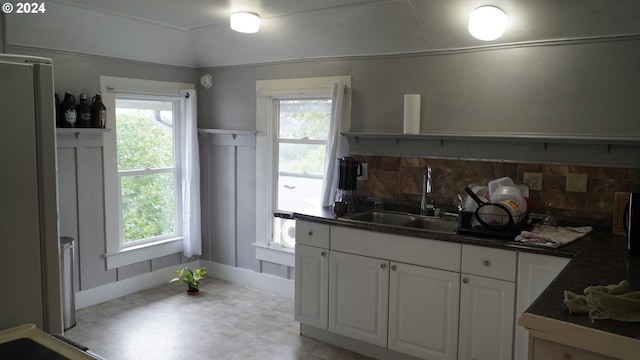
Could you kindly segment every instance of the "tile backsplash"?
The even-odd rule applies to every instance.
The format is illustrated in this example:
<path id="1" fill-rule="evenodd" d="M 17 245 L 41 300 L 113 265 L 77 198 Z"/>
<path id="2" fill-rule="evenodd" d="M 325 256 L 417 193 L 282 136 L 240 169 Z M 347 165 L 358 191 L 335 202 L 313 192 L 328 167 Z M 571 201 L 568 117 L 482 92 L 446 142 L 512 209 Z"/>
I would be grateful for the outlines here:
<path id="1" fill-rule="evenodd" d="M 562 224 L 579 226 L 592 225 L 598 231 L 612 231 L 614 192 L 640 191 L 640 168 L 599 167 L 547 164 L 436 159 L 413 157 L 400 157 L 352 155 L 363 163 L 368 163 L 368 180 L 358 181 L 358 196 L 380 199 L 393 203 L 405 203 L 419 207 L 422 192 L 423 170 L 427 164 L 433 168 L 434 199 L 439 208 L 454 210 L 453 200 L 457 193 L 464 195 L 464 187 L 469 184 L 486 185 L 494 179 L 506 176 L 510 177 L 517 183 L 523 183 L 523 172 L 543 173 L 542 191 L 530 191 L 531 213 L 545 213 L 547 202 L 552 204 L 551 213 Z M 588 174 L 587 192 L 569 192 L 565 191 L 567 173 L 575 173 Z"/>

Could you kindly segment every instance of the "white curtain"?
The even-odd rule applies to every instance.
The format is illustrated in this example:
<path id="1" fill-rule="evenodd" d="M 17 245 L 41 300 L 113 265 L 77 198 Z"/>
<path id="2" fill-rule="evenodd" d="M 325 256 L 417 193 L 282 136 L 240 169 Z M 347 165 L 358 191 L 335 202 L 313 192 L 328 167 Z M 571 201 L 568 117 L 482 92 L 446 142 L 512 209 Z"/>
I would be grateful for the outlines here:
<path id="1" fill-rule="evenodd" d="M 348 145 L 345 137 L 340 136 L 343 120 L 343 109 L 345 86 L 343 82 L 333 82 L 332 93 L 332 104 L 329 137 L 327 143 L 327 148 L 325 160 L 325 167 L 322 191 L 322 206 L 332 205 L 334 201 L 334 194 L 337 187 L 338 179 L 337 162 L 337 158 L 348 155 Z"/>
<path id="2" fill-rule="evenodd" d="M 197 129 L 196 90 L 181 90 L 181 121 L 179 122 L 181 138 L 182 142 L 181 161 L 183 171 L 182 176 L 182 192 L 183 214 L 182 222 L 183 230 L 183 250 L 184 256 L 189 257 L 202 254 L 201 224 L 200 205 L 200 182 L 199 159 L 199 149 Z"/>

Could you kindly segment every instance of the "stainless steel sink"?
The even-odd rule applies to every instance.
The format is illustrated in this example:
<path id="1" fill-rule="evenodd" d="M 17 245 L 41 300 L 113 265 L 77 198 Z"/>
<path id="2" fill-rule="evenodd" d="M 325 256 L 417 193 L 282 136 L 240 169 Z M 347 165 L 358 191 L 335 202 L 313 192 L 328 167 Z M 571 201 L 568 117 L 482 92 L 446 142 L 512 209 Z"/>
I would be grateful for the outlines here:
<path id="1" fill-rule="evenodd" d="M 457 227 L 457 217 L 447 215 L 437 218 L 416 215 L 412 214 L 386 211 L 369 211 L 365 212 L 345 216 L 343 220 L 365 222 L 398 227 L 419 229 L 442 233 L 448 233 L 452 234 L 456 233 Z"/>

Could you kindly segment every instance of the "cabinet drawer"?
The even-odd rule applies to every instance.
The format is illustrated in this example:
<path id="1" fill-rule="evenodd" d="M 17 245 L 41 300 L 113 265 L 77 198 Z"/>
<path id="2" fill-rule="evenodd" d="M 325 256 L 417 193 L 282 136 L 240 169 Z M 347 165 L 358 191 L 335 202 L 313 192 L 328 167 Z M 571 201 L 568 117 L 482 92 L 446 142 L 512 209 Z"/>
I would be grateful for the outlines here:
<path id="1" fill-rule="evenodd" d="M 561 344 L 535 338 L 534 341 L 533 360 L 614 360 L 614 358 Z"/>
<path id="2" fill-rule="evenodd" d="M 331 226 L 331 249 L 349 253 L 401 262 L 415 265 L 424 266 L 458 272 L 460 271 L 460 260 L 461 244 L 443 241 L 414 237 L 395 235 L 371 231 L 362 230 L 339 226 Z"/>
<path id="3" fill-rule="evenodd" d="M 296 239 L 296 243 L 323 248 L 329 248 L 330 244 L 330 225 L 323 224 L 299 220 L 296 220 L 296 229 L 295 233 Z"/>
<path id="4" fill-rule="evenodd" d="M 479 246 L 467 245 L 463 245 L 462 250 L 462 272 L 464 273 L 515 282 L 516 278 L 517 254 L 515 251 L 503 250 Z"/>

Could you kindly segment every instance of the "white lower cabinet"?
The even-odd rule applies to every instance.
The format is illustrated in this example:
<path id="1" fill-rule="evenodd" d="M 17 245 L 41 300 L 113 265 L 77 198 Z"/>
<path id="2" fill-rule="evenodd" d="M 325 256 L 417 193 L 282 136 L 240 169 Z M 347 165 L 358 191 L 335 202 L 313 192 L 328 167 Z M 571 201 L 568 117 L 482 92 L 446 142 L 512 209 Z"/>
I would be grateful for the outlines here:
<path id="1" fill-rule="evenodd" d="M 323 331 L 318 335 L 331 343 L 333 335 L 360 341 L 356 347 L 366 343 L 385 348 L 386 353 L 379 357 L 387 359 L 401 356 L 430 360 L 526 360 L 528 353 L 528 335 L 525 329 L 515 325 L 515 318 L 520 316 L 568 263 L 570 259 L 465 244 L 379 233 L 338 226 L 298 221 L 296 227 L 295 317 L 300 323 Z M 534 359 L 554 359 L 558 354 L 553 347 L 553 357 L 546 357 L 550 345 L 542 344 Z"/>
<path id="2" fill-rule="evenodd" d="M 424 359 L 442 360 L 447 359 L 457 359 L 458 325 L 460 277 L 458 273 L 442 270 L 394 262 L 391 262 L 390 267 L 388 348 L 400 352 Z"/>
<path id="3" fill-rule="evenodd" d="M 460 310 L 460 327 L 458 351 L 459 359 L 470 360 L 512 360 L 512 350 L 514 326 L 514 311 L 515 305 L 517 253 L 512 251 L 469 245 L 462 245 L 462 276 Z"/>
<path id="4" fill-rule="evenodd" d="M 387 314 L 389 283 L 389 261 L 332 251 L 329 269 L 329 331 L 380 346 L 387 346 Z"/>
<path id="5" fill-rule="evenodd" d="M 459 273 L 406 264 L 375 258 L 332 251 L 330 257 L 330 272 L 329 331 L 335 333 L 424 359 L 442 360 L 457 359 L 457 344 L 459 297 Z"/>
<path id="6" fill-rule="evenodd" d="M 324 330 L 328 330 L 328 320 L 329 254 L 329 250 L 312 246 L 296 244 L 295 269 L 295 320 L 305 324 L 319 328 Z"/>
<path id="7" fill-rule="evenodd" d="M 514 327 L 515 282 L 500 280 L 465 274 L 462 275 L 460 311 L 459 359 L 472 360 L 512 360 L 512 342 Z"/>
<path id="8" fill-rule="evenodd" d="M 520 317 L 535 300 L 544 290 L 557 276 L 568 263 L 571 259 L 567 258 L 520 252 L 518 262 L 518 277 L 517 281 L 518 287 L 517 293 L 516 316 Z M 516 326 L 514 350 L 514 360 L 526 360 L 528 357 L 528 347 L 529 339 L 527 330 L 524 327 Z"/>
<path id="9" fill-rule="evenodd" d="M 389 276 L 388 261 L 374 258 L 332 251 L 330 255 L 329 324 L 329 331 L 338 334 L 380 346 L 387 347 L 387 323 Z"/>

